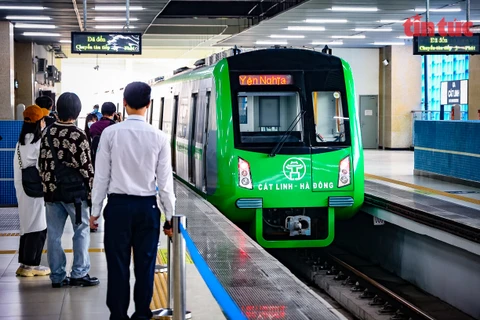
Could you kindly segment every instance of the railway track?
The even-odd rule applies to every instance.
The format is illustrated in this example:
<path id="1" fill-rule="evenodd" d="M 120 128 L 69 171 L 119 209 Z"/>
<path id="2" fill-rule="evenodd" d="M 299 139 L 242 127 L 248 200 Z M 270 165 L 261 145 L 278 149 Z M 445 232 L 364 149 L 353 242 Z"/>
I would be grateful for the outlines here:
<path id="1" fill-rule="evenodd" d="M 473 318 L 442 301 L 418 289 L 409 283 L 391 274 L 371 263 L 361 259 L 335 247 L 331 247 L 323 249 L 314 249 L 292 250 L 287 254 L 277 251 L 272 253 L 296 275 L 322 289 L 353 315 L 359 319 L 374 320 L 473 320 Z"/>

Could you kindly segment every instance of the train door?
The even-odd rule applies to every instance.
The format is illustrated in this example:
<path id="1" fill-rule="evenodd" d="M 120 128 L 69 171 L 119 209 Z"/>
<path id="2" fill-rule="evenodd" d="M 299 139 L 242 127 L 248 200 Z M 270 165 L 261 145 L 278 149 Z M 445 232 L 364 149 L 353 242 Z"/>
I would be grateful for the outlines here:
<path id="1" fill-rule="evenodd" d="M 163 128 L 163 120 L 164 112 L 165 102 L 165 98 L 163 97 L 162 96 L 160 104 L 159 117 L 159 123 L 158 127 L 161 131 Z"/>
<path id="2" fill-rule="evenodd" d="M 171 134 L 172 140 L 172 149 L 171 153 L 172 157 L 172 168 L 175 173 L 176 171 L 176 144 L 177 124 L 178 104 L 179 100 L 179 96 L 174 96 L 174 100 L 172 116 L 172 136 Z"/>
<path id="3" fill-rule="evenodd" d="M 189 182 L 195 185 L 196 170 L 195 169 L 196 140 L 195 138 L 196 134 L 196 121 L 198 93 L 194 93 L 196 94 L 192 94 L 191 103 L 192 106 L 190 112 L 190 122 L 189 120 L 191 126 L 189 131 L 188 144 L 188 176 Z"/>
<path id="4" fill-rule="evenodd" d="M 147 115 L 146 113 L 147 119 L 147 123 L 152 124 L 153 116 L 154 100 L 155 99 L 151 99 L 150 105 L 147 111 Z"/>
<path id="5" fill-rule="evenodd" d="M 203 122 L 204 126 L 202 129 L 202 133 L 201 142 L 203 146 L 203 151 L 202 153 L 203 157 L 202 166 L 203 168 L 202 191 L 206 193 L 207 189 L 207 149 L 208 147 L 207 142 L 209 122 L 210 100 L 211 93 L 209 90 L 206 94 L 204 120 Z"/>

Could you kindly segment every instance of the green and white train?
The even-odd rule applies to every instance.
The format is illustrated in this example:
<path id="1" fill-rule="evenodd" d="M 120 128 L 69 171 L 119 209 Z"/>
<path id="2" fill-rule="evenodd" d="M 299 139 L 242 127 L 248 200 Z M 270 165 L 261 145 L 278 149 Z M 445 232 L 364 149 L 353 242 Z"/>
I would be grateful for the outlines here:
<path id="1" fill-rule="evenodd" d="M 327 247 L 334 239 L 336 218 L 348 219 L 358 211 L 364 200 L 364 173 L 363 154 L 358 117 L 355 105 L 354 81 L 348 63 L 337 57 L 309 50 L 291 49 L 266 49 L 231 55 L 211 65 L 185 70 L 168 79 L 152 84 L 152 107 L 147 117 L 149 122 L 171 136 L 173 169 L 177 177 L 195 189 L 232 221 L 238 223 L 250 223 L 250 231 L 261 246 L 268 248 Z"/>

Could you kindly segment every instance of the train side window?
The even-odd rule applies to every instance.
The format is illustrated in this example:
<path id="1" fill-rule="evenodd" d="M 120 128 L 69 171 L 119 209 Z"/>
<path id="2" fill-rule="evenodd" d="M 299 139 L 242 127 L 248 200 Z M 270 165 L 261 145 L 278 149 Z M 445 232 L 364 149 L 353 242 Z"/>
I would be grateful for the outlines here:
<path id="1" fill-rule="evenodd" d="M 326 92 L 313 92 L 312 95 L 314 114 L 316 139 L 317 143 L 334 142 L 346 142 L 345 125 L 345 121 L 349 120 L 348 115 L 344 114 L 344 109 L 342 104 L 341 93 L 337 91 L 330 91 Z"/>

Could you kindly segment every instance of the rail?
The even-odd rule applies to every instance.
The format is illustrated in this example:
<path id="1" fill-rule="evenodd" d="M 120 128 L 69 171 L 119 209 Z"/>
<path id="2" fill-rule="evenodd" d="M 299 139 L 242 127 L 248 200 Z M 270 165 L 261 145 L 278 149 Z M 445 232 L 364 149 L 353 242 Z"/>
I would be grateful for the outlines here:
<path id="1" fill-rule="evenodd" d="M 416 306 L 411 303 L 400 296 L 369 277 L 360 271 L 359 271 L 352 266 L 331 254 L 328 254 L 331 260 L 335 261 L 338 265 L 346 269 L 374 287 L 402 305 L 406 307 L 411 311 L 417 315 L 422 317 L 423 319 L 430 320 L 436 320 L 434 318 L 424 312 Z"/>

